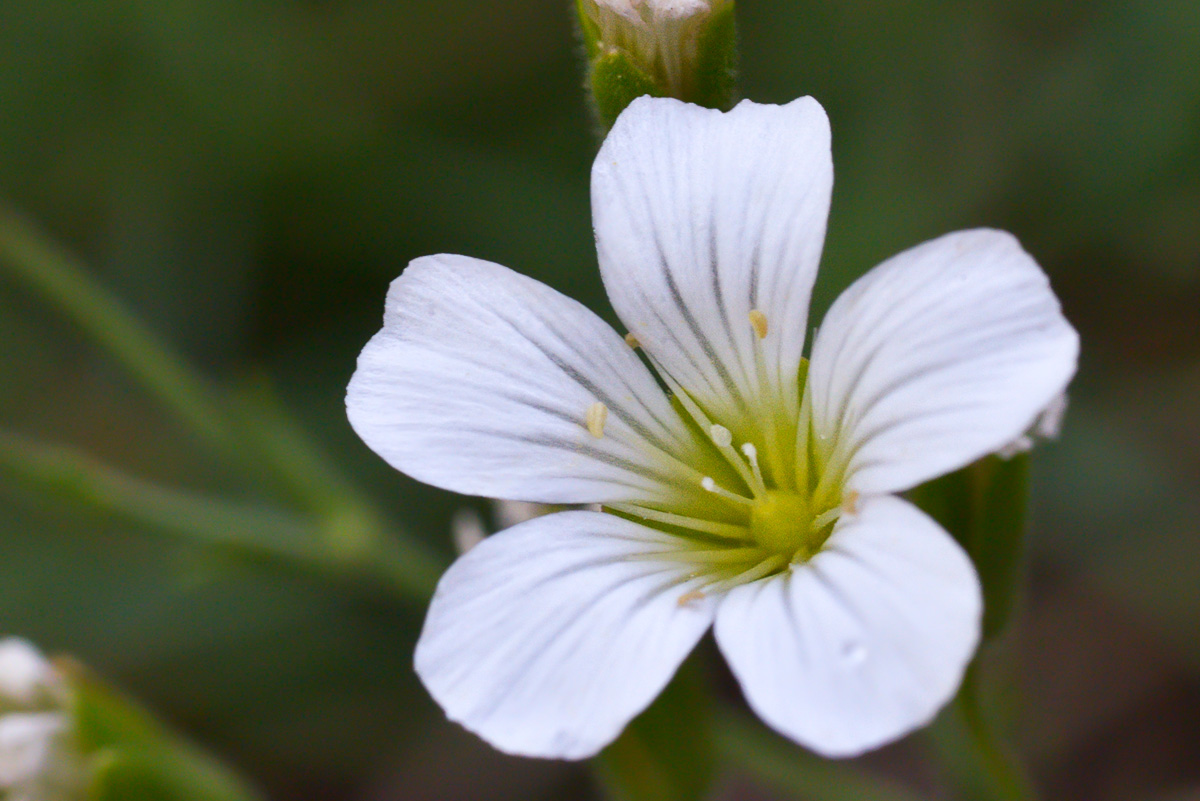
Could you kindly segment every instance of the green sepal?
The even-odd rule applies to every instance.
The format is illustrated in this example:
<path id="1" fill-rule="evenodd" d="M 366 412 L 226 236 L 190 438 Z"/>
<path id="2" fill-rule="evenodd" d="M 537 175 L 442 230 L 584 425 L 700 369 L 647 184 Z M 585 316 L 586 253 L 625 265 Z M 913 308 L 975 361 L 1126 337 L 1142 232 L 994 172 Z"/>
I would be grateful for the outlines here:
<path id="1" fill-rule="evenodd" d="M 1027 524 L 1029 462 L 1027 453 L 1008 459 L 989 456 L 955 472 L 921 485 L 908 493 L 909 498 L 951 533 L 972 559 L 981 580 L 984 598 L 983 633 L 985 640 L 993 639 L 1002 632 L 1010 617 L 1018 593 Z"/>
<path id="2" fill-rule="evenodd" d="M 736 95 L 737 42 L 734 3 L 730 3 L 715 11 L 700 33 L 695 66 L 694 95 L 683 99 L 706 107 L 728 111 L 732 106 Z"/>
<path id="3" fill-rule="evenodd" d="M 607 747 L 593 762 L 595 770 L 609 798 L 619 801 L 698 801 L 706 795 L 714 778 L 716 763 L 712 705 L 703 673 L 694 657 L 685 662 L 669 685 L 651 705 L 629 724 L 619 738 Z"/>
<path id="4" fill-rule="evenodd" d="M 620 51 L 612 51 L 592 59 L 590 63 L 590 80 L 593 98 L 598 117 L 605 130 L 610 129 L 621 112 L 636 98 L 645 95 L 664 96 L 650 75 L 637 66 L 626 54 Z"/>
<path id="5" fill-rule="evenodd" d="M 257 798 L 230 777 L 226 771 L 211 760 L 197 763 L 192 756 L 184 757 L 171 749 L 126 747 L 97 753 L 92 759 L 86 798 L 90 801 L 232 801 L 249 801 Z"/>
<path id="6" fill-rule="evenodd" d="M 86 800 L 96 801 L 261 801 L 261 797 L 227 767 L 195 745 L 168 729 L 138 704 L 107 686 L 78 663 L 62 660 L 54 665 L 66 678 L 70 689 L 70 709 L 75 745 L 85 760 L 87 775 Z"/>
<path id="7" fill-rule="evenodd" d="M 584 45 L 587 58 L 590 63 L 601 53 L 601 36 L 599 27 L 586 11 L 584 4 L 585 0 L 576 0 L 576 18 L 579 24 L 579 31 Z"/>

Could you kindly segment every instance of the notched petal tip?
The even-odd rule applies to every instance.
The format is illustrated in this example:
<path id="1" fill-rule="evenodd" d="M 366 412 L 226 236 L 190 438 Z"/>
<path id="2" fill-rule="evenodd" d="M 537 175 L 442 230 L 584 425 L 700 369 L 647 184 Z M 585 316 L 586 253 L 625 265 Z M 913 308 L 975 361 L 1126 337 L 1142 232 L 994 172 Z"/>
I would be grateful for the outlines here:
<path id="1" fill-rule="evenodd" d="M 601 275 L 617 315 L 636 333 L 652 363 L 699 400 L 715 419 L 794 417 L 799 405 L 795 376 L 802 357 L 809 301 L 823 244 L 833 177 L 828 118 L 817 102 L 807 97 L 782 106 L 743 102 L 727 113 L 662 98 L 640 98 L 622 114 L 597 155 L 592 174 L 592 207 Z"/>

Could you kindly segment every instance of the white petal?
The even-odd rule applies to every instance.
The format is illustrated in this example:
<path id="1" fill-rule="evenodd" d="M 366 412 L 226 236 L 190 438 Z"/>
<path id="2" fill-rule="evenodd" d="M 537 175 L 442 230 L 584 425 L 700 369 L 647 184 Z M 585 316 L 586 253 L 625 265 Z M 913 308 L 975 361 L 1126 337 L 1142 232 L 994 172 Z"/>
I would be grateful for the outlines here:
<path id="1" fill-rule="evenodd" d="M 502 751 L 518 755 L 574 759 L 590 757 L 617 736 L 628 721 L 652 701 L 711 623 L 713 598 L 697 596 L 690 570 L 669 557 L 676 546 L 668 536 L 609 514 L 585 511 L 569 511 L 538 518 L 491 536 L 453 564 L 441 580 L 427 616 L 415 656 L 417 673 L 451 720 L 455 720 Z"/>
<path id="2" fill-rule="evenodd" d="M 31 713 L 27 714 L 11 714 L 0 716 L 0 790 L 31 779 L 43 769 L 49 756 L 53 738 L 66 727 L 62 715 L 50 713 Z"/>
<path id="3" fill-rule="evenodd" d="M 982 603 L 979 584 L 969 559 L 946 532 L 909 503 L 888 495 L 863 501 L 858 516 L 840 523 L 822 551 L 806 564 L 795 566 L 790 573 L 736 588 L 719 603 L 715 628 L 716 638 L 753 709 L 773 728 L 824 756 L 849 757 L 889 742 L 927 723 L 954 694 L 978 641 Z"/>
<path id="4" fill-rule="evenodd" d="M 541 283 L 494 264 L 466 257 L 442 255 L 415 260 L 390 288 L 383 328 L 363 350 L 346 396 L 350 422 L 363 440 L 394 467 L 424 482 L 463 493 L 550 503 L 579 503 L 639 499 L 675 499 L 691 469 L 669 454 L 687 454 L 693 439 L 648 370 L 621 337 L 585 307 Z M 600 402 L 607 408 L 601 437 L 589 431 L 589 410 Z M 698 488 L 700 475 L 687 484 Z"/>
<path id="5" fill-rule="evenodd" d="M 49 665 L 36 648 L 25 640 L 13 637 L 0 641 L 0 702 L 6 701 L 19 705 L 30 705 L 34 703 L 38 694 L 46 685 L 50 672 Z"/>
<path id="6" fill-rule="evenodd" d="M 727 114 L 667 99 L 640 98 L 621 115 L 597 156 L 592 173 L 593 216 L 602 276 L 616 312 L 656 361 L 714 417 L 736 433 L 740 419 L 764 420 L 764 407 L 793 419 L 798 408 L 796 377 L 803 349 L 809 300 L 823 243 L 832 185 L 829 121 L 816 101 L 804 97 L 785 106 L 757 105 L 746 101 Z M 766 337 L 760 341 L 749 316 L 753 309 L 765 315 Z"/>
<path id="7" fill-rule="evenodd" d="M 899 254 L 870 271 L 834 302 L 815 340 L 810 373 L 815 428 L 821 441 L 833 445 L 835 462 L 849 464 L 847 486 L 863 493 L 896 492 L 950 471 L 997 450 L 1019 437 L 1063 390 L 1075 371 L 1079 337 L 1065 319 L 1044 273 L 1010 234 L 989 230 L 970 230 L 947 235 Z"/>

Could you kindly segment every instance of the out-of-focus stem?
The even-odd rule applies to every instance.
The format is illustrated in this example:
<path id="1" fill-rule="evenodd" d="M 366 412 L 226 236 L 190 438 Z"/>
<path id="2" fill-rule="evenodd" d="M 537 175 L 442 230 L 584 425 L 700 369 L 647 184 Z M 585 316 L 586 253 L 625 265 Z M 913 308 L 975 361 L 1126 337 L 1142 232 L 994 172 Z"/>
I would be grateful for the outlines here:
<path id="1" fill-rule="evenodd" d="M 369 499 L 360 493 L 287 412 L 265 378 L 253 383 L 239 397 L 239 408 L 247 417 L 243 426 L 256 451 L 276 467 L 293 501 L 321 520 L 320 536 L 328 552 L 351 564 L 374 560 L 380 569 L 399 571 L 398 580 L 411 582 L 422 603 L 427 601 L 445 564 L 431 549 L 401 531 L 398 525 L 384 518 Z"/>
<path id="2" fill-rule="evenodd" d="M 304 525 L 313 541 L 310 550 L 326 562 L 336 559 L 389 575 L 392 583 L 411 597 L 427 600 L 442 564 L 432 552 L 390 523 L 384 523 L 380 514 L 345 480 L 282 407 L 264 391 L 255 393 L 250 411 L 235 409 L 225 396 L 143 324 L 114 296 L 92 279 L 79 261 L 17 214 L 0 203 L 0 265 L 61 310 L 122 365 L 212 451 L 252 477 L 266 477 L 286 492 L 292 502 L 319 519 L 319 526 Z M 108 489 L 124 489 L 118 495 L 128 508 L 139 508 L 143 519 L 165 497 L 178 501 L 189 497 L 123 476 L 124 482 L 105 484 Z M 143 504 L 131 495 L 133 486 L 148 494 Z M 75 464 L 96 467 L 98 463 L 75 460 Z M 99 470 L 95 475 L 111 477 L 116 473 Z"/>
<path id="3" fill-rule="evenodd" d="M 935 754 L 959 790 L 959 797 L 973 801 L 1035 801 L 1039 797 L 1031 778 L 1016 752 L 1002 741 L 984 697 L 983 673 L 978 656 L 969 668 L 956 697 L 926 732 Z"/>
<path id="4" fill-rule="evenodd" d="M 16 434 L 0 432 L 0 471 L 77 503 L 142 523 L 201 544 L 231 549 L 256 557 L 267 557 L 305 570 L 348 580 L 364 577 L 410 602 L 425 603 L 436 581 L 437 567 L 406 562 L 401 551 L 381 548 L 352 561 L 326 547 L 311 523 L 284 511 L 224 501 L 162 487 L 137 479 L 71 448 L 44 444 Z"/>
<path id="5" fill-rule="evenodd" d="M 745 715 L 727 707 L 717 707 L 714 734 L 717 753 L 727 762 L 735 765 L 770 786 L 810 801 L 922 801 L 920 796 L 891 781 L 873 776 L 859 768 L 819 758 L 782 739 Z"/>
<path id="6" fill-rule="evenodd" d="M 1018 762 L 1014 753 L 1001 742 L 988 716 L 981 697 L 980 670 L 976 661 L 969 669 L 955 702 L 956 710 L 961 717 L 974 749 L 976 757 L 996 801 L 1036 801 L 1038 796 L 1026 769 Z"/>
<path id="7" fill-rule="evenodd" d="M 92 339 L 124 366 L 143 386 L 173 412 L 208 445 L 224 456 L 242 462 L 245 456 L 212 387 L 130 313 L 118 299 L 92 279 L 74 256 L 44 236 L 32 224 L 4 205 L 0 204 L 0 265 L 65 313 Z"/>

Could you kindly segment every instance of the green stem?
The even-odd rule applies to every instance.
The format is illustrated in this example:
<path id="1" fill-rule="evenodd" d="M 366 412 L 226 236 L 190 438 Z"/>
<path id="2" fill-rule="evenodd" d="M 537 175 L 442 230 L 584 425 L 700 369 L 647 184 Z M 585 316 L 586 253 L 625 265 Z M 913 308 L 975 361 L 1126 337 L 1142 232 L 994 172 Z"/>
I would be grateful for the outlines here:
<path id="1" fill-rule="evenodd" d="M 981 695 L 980 669 L 976 660 L 970 667 L 955 702 L 956 707 L 968 734 L 979 764 L 990 788 L 992 796 L 1000 801 L 1036 801 L 1038 796 L 1026 769 L 1017 760 L 1013 752 L 1002 743 L 988 717 Z"/>
<path id="2" fill-rule="evenodd" d="M 74 449 L 40 443 L 12 433 L 0 432 L 0 470 L 78 503 L 142 523 L 204 545 L 228 548 L 342 579 L 366 576 L 406 600 L 424 603 L 432 592 L 436 575 L 413 571 L 403 560 L 403 554 L 395 550 L 377 549 L 367 558 L 352 561 L 324 546 L 312 524 L 279 510 L 234 503 L 163 488 L 127 475 Z"/>
<path id="3" fill-rule="evenodd" d="M 404 534 L 394 521 L 387 520 L 376 506 L 356 489 L 295 422 L 283 406 L 264 377 L 254 382 L 240 396 L 240 409 L 246 418 L 243 426 L 254 449 L 277 468 L 280 477 L 296 503 L 322 520 L 322 538 L 329 551 L 350 564 L 372 562 L 382 569 L 397 571 L 397 579 L 410 583 L 422 601 L 427 601 L 438 578 L 445 568 L 444 560 L 421 542 Z"/>
<path id="4" fill-rule="evenodd" d="M 982 671 L 978 655 L 968 670 L 956 697 L 926 732 L 930 744 L 952 780 L 958 785 L 960 796 L 977 801 L 1035 801 L 1039 796 L 1027 771 L 1016 754 L 1002 741 L 996 730 L 994 720 L 984 695 L 985 688 L 982 682 Z"/>
<path id="5" fill-rule="evenodd" d="M 190 801 L 265 801 L 263 797 L 230 768 L 210 754 L 166 727 L 146 709 L 102 681 L 80 664 L 68 658 L 55 660 L 55 667 L 70 686 L 69 706 L 75 744 L 86 757 L 82 778 L 88 787 L 70 797 L 85 797 L 91 801 L 168 801 L 182 799 Z"/>
<path id="6" fill-rule="evenodd" d="M 102 346 L 210 448 L 251 475 L 261 477 L 265 468 L 274 484 L 282 488 L 295 504 L 321 518 L 320 527 L 308 527 L 324 545 L 320 559 L 362 566 L 386 576 L 409 597 L 428 599 L 443 562 L 424 546 L 387 521 L 335 469 L 283 408 L 263 389 L 254 394 L 252 407 L 240 411 L 226 404 L 222 394 L 140 322 L 114 296 L 92 279 L 76 258 L 41 234 L 32 224 L 0 204 L 0 262 L 48 301 L 60 308 L 90 337 Z M 151 493 L 162 491 L 144 481 L 141 486 Z"/>
<path id="7" fill-rule="evenodd" d="M 822 759 L 803 750 L 769 731 L 740 712 L 725 707 L 716 709 L 716 723 L 714 729 L 717 753 L 727 762 L 736 765 L 769 786 L 812 801 L 922 801 L 920 796 L 891 781 L 868 774 L 859 767 Z"/>
<path id="8" fill-rule="evenodd" d="M 48 239 L 29 222 L 4 205 L 0 205 L 0 263 L 52 304 L 62 309 L 91 338 L 103 347 L 145 387 L 215 450 L 242 463 L 245 456 L 213 389 L 132 315 L 117 298 L 92 279 L 74 256 Z"/>

